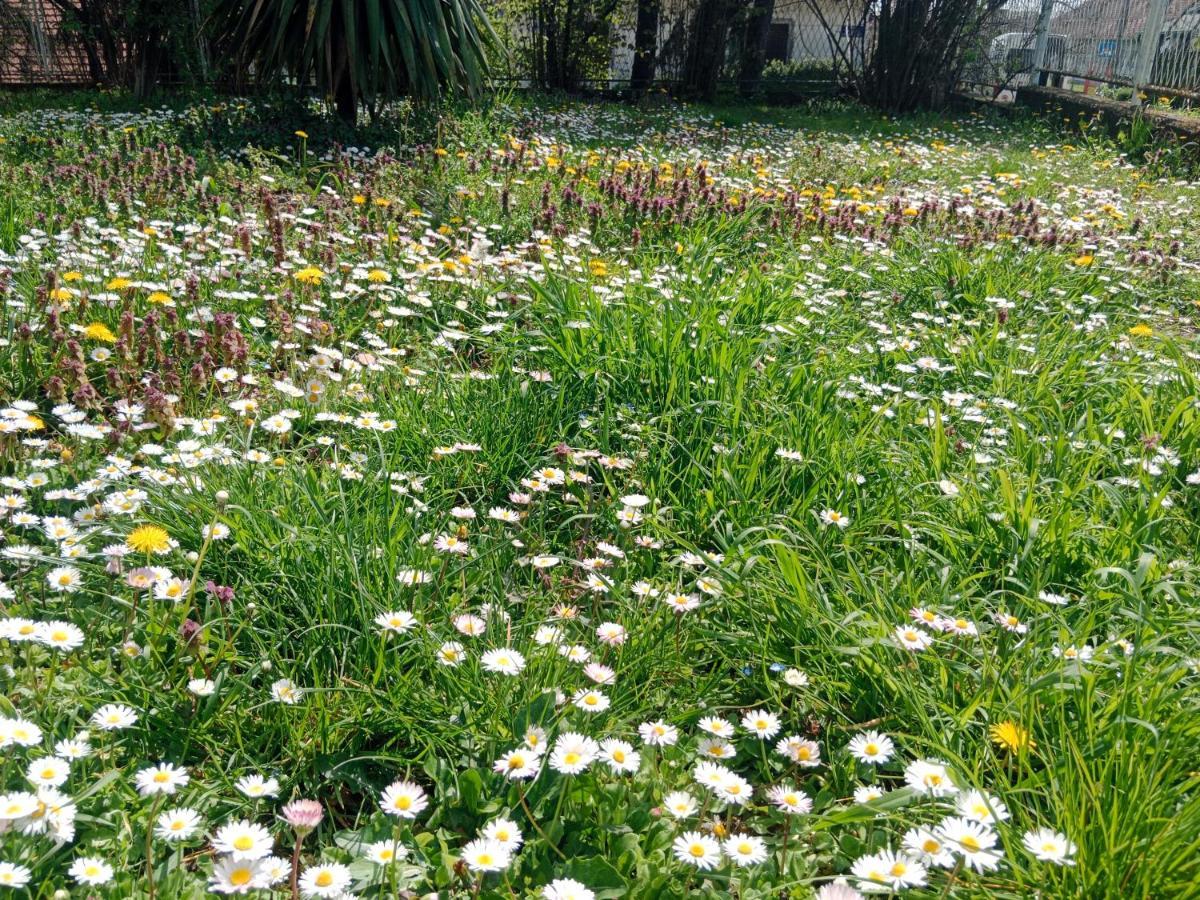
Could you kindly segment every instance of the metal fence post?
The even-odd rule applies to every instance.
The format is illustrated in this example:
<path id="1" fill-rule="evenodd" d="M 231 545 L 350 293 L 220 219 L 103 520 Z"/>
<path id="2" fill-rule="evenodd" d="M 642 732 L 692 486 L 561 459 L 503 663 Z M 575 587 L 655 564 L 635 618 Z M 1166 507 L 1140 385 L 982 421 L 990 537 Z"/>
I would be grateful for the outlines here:
<path id="1" fill-rule="evenodd" d="M 1038 86 L 1043 86 L 1047 84 L 1046 60 L 1048 51 L 1050 26 L 1053 13 L 1055 0 L 1042 0 L 1040 13 L 1035 28 L 1035 40 L 1033 66 Z"/>
<path id="2" fill-rule="evenodd" d="M 1133 81 L 1133 100 L 1137 101 L 1140 90 L 1150 79 L 1153 65 L 1159 47 L 1161 35 L 1169 0 L 1150 0 L 1144 25 L 1139 37 L 1139 51 Z"/>

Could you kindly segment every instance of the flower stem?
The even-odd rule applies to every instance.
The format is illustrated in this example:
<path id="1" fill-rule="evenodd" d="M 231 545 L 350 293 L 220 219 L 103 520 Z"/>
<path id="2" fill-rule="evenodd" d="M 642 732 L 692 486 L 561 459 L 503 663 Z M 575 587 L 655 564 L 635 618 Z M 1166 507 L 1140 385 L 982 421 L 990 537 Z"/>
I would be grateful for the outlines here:
<path id="1" fill-rule="evenodd" d="M 298 880 L 301 851 L 303 839 L 298 833 L 296 837 L 291 860 L 290 888 L 292 900 L 298 900 L 299 896 Z"/>
<path id="2" fill-rule="evenodd" d="M 156 893 L 156 887 L 154 877 L 153 848 L 153 830 L 155 817 L 158 811 L 163 795 L 159 794 L 151 806 L 146 826 L 145 843 L 144 847 L 146 870 L 147 894 L 148 900 L 154 900 Z"/>
<path id="3" fill-rule="evenodd" d="M 555 843 L 551 841 L 537 821 L 527 803 L 524 790 L 520 794 L 520 803 L 528 819 L 535 830 L 546 842 L 549 847 L 564 861 L 567 859 L 564 853 L 559 849 Z"/>

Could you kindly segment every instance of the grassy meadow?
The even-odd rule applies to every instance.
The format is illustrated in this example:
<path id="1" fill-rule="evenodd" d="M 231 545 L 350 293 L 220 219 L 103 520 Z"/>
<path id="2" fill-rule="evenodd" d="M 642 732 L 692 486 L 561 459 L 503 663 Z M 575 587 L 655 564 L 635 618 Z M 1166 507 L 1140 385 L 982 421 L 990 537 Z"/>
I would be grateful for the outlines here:
<path id="1" fill-rule="evenodd" d="M 1183 897 L 1200 895 L 1200 620 L 1199 181 L 1055 119 L 1009 119 L 974 114 L 896 120 L 829 100 L 794 110 L 616 106 L 513 98 L 484 113 L 392 110 L 355 137 L 310 109 L 247 99 L 128 109 L 117 100 L 33 95 L 0 103 L 0 897 L 177 898 L 243 894 L 266 898 L 852 898 L 882 891 L 917 897 Z"/>

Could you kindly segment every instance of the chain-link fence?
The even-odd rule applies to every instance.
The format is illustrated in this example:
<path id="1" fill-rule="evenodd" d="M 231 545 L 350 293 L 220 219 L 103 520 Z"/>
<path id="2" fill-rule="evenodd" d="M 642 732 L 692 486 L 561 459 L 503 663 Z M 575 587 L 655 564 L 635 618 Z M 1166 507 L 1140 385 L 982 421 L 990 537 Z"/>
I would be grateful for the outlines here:
<path id="1" fill-rule="evenodd" d="M 568 10 L 569 4 L 548 0 L 532 3 L 484 0 L 506 53 L 500 55 L 496 75 L 502 80 L 523 85 L 556 87 L 547 76 L 547 57 L 552 52 L 572 65 L 572 88 L 622 91 L 632 80 L 637 49 L 638 5 L 634 0 L 620 0 L 602 23 L 579 12 L 588 6 L 582 2 Z M 768 18 L 763 36 L 764 84 L 835 85 L 848 67 L 860 64 L 873 35 L 874 17 L 866 0 L 776 0 L 768 5 L 747 0 L 730 0 L 719 41 L 714 37 L 711 52 L 720 55 L 721 85 L 736 85 L 747 26 L 756 9 L 765 7 Z M 695 40 L 695 19 L 703 5 L 699 0 L 658 0 L 653 19 L 654 38 L 651 42 L 654 86 L 670 90 L 686 76 L 691 41 Z M 573 15 L 579 18 L 571 36 L 563 24 Z"/>
<path id="2" fill-rule="evenodd" d="M 769 76 L 778 80 L 797 79 L 832 80 L 846 64 L 860 62 L 873 21 L 871 16 L 850 17 L 856 5 L 848 0 L 777 0 L 771 8 L 764 49 Z M 661 80 L 669 82 L 681 77 L 684 61 L 683 50 L 695 0 L 669 0 L 660 19 L 659 59 Z M 618 82 L 629 77 L 633 60 L 633 30 L 631 17 L 629 22 L 619 22 L 616 32 L 609 76 Z M 731 81 L 742 34 L 738 28 L 739 21 L 735 16 L 728 34 L 726 74 Z"/>
<path id="3" fill-rule="evenodd" d="M 999 96 L 1034 81 L 1034 60 L 1040 11 L 1039 0 L 1010 0 L 991 17 L 965 52 L 965 64 L 960 83 L 963 89 L 983 96 Z"/>
<path id="4" fill-rule="evenodd" d="M 1200 92 L 1200 2 L 1193 0 L 1011 0 L 1000 9 L 971 52 L 963 78 L 964 88 L 995 95 L 1032 83 L 1048 83 L 1081 92 L 1157 89 L 1184 94 Z"/>

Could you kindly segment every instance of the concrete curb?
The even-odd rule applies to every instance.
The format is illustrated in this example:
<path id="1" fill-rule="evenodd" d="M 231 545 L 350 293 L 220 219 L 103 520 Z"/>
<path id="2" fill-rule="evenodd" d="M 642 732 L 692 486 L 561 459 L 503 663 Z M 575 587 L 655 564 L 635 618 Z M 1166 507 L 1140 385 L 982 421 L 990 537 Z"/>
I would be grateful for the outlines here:
<path id="1" fill-rule="evenodd" d="M 1099 117 L 1113 134 L 1132 120 L 1137 107 L 1129 101 L 1123 101 L 1049 87 L 1033 86 L 1019 88 L 1016 93 L 1016 104 L 1039 111 L 1060 111 L 1070 116 L 1081 114 Z M 1187 142 L 1200 142 L 1200 116 L 1186 116 L 1150 107 L 1142 108 L 1144 119 L 1158 138 Z"/>

